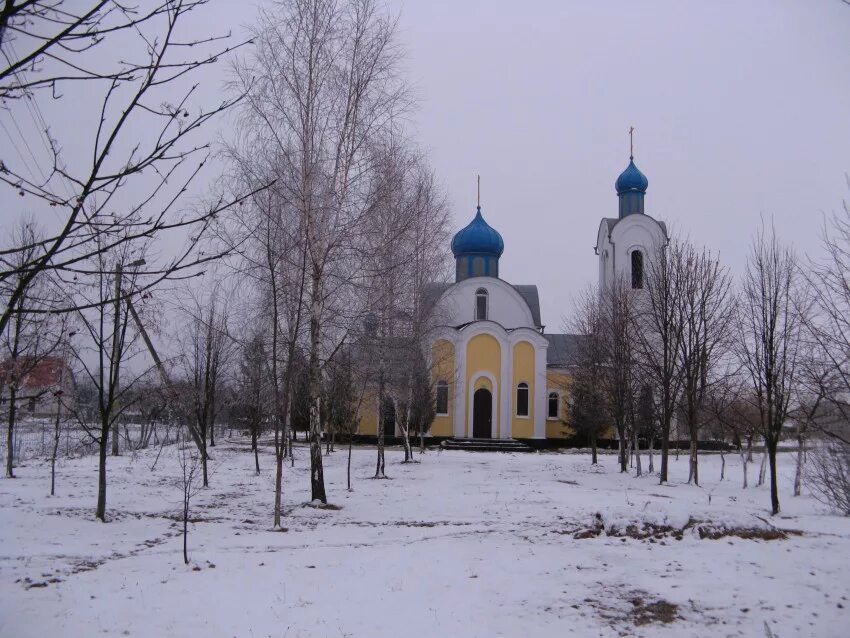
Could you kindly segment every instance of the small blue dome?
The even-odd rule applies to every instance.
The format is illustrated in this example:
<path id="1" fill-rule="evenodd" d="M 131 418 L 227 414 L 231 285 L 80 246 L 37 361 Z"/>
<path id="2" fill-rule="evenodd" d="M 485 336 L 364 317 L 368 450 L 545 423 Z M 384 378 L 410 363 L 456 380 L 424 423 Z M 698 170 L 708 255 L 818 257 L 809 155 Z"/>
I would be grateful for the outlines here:
<path id="1" fill-rule="evenodd" d="M 638 169 L 631 158 L 628 166 L 620 175 L 616 181 L 615 186 L 618 195 L 629 192 L 639 192 L 645 194 L 648 187 L 648 180 L 644 174 Z"/>
<path id="2" fill-rule="evenodd" d="M 456 258 L 465 255 L 482 255 L 499 257 L 503 253 L 504 243 L 501 235 L 486 222 L 481 213 L 481 207 L 478 205 L 476 215 L 472 221 L 455 235 L 452 241 L 452 252 Z"/>

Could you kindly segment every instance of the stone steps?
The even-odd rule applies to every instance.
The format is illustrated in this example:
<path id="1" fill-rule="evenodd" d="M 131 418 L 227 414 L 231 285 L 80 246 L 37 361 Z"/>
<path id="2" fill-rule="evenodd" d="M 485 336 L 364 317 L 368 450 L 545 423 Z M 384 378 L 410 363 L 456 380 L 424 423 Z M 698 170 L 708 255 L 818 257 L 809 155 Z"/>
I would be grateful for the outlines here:
<path id="1" fill-rule="evenodd" d="M 526 444 L 512 439 L 494 439 L 472 438 L 453 438 L 441 441 L 441 448 L 448 450 L 479 451 L 514 452 L 533 452 L 532 448 Z"/>

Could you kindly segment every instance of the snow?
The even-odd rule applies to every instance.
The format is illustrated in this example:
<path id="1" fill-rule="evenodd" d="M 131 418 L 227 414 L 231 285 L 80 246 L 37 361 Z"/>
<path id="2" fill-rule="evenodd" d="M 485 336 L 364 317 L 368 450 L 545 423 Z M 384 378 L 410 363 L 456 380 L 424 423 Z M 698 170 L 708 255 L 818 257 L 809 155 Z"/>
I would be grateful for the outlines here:
<path id="1" fill-rule="evenodd" d="M 281 637 L 370 636 L 765 636 L 765 621 L 775 636 L 844 636 L 850 615 L 850 520 L 832 515 L 809 496 L 792 497 L 793 454 L 780 455 L 782 515 L 769 517 L 767 487 L 741 489 L 740 458 L 727 455 L 726 480 L 719 482 L 719 456 L 701 456 L 702 488 L 685 484 L 688 458 L 671 459 L 671 483 L 660 487 L 656 476 L 620 475 L 614 455 L 600 455 L 600 466 L 591 467 L 588 454 L 560 453 L 513 454 L 428 451 L 416 464 L 401 464 L 402 452 L 388 449 L 388 480 L 373 480 L 375 449 L 353 450 L 353 493 L 345 490 L 345 451 L 324 457 L 329 498 L 341 510 L 310 507 L 306 448 L 296 448 L 296 467 L 285 467 L 285 532 L 271 530 L 274 467 L 268 447 L 261 453 L 262 476 L 253 475 L 253 456 L 240 440 L 215 447 L 210 487 L 193 498 L 189 540 L 190 566 L 183 565 L 179 518 L 181 496 L 175 447 L 166 447 L 152 472 L 156 449 L 109 460 L 108 525 L 94 521 L 97 458 L 66 459 L 58 468 L 57 496 L 49 498 L 49 463 L 33 459 L 17 470 L 18 479 L 0 481 L 0 636 L 268 636 Z M 785 539 L 699 538 L 696 526 L 796 530 Z M 637 539 L 623 533 L 632 524 L 644 529 L 670 528 L 670 532 Z M 651 615 L 667 603 L 676 605 L 666 623 Z M 603 532 L 576 538 L 602 521 Z M 755 484 L 758 462 L 750 464 L 750 484 Z"/>

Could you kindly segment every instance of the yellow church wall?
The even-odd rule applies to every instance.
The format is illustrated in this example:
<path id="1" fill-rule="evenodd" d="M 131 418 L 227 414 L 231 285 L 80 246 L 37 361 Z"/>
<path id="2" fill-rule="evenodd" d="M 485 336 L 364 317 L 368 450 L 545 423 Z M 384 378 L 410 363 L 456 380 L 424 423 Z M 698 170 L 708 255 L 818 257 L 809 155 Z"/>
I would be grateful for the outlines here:
<path id="1" fill-rule="evenodd" d="M 500 405 L 500 398 L 497 393 L 501 390 L 500 368 L 501 360 L 500 344 L 493 336 L 485 334 L 474 336 L 468 343 L 466 353 L 467 377 L 465 387 L 470 388 L 472 378 L 480 372 L 487 372 L 494 378 L 499 389 L 496 394 L 496 406 Z M 465 417 L 465 436 L 471 436 L 471 416 L 469 412 L 469 404 L 468 397 L 464 397 L 465 401 L 464 409 Z M 493 418 L 498 418 L 494 413 Z M 488 388 L 492 393 L 492 387 Z"/>
<path id="2" fill-rule="evenodd" d="M 371 389 L 367 389 L 365 392 L 358 410 L 358 417 L 359 421 L 357 433 L 363 435 L 377 435 L 377 393 Z"/>
<path id="3" fill-rule="evenodd" d="M 456 397 L 455 378 L 455 356 L 454 345 L 449 341 L 441 339 L 434 342 L 432 349 L 432 371 L 434 383 L 442 380 L 448 382 L 448 414 L 435 416 L 430 433 L 434 436 L 453 436 L 453 425 L 454 403 Z"/>
<path id="4" fill-rule="evenodd" d="M 575 434 L 575 430 L 569 424 L 569 414 L 567 401 L 571 378 L 569 374 L 558 370 L 547 370 L 546 381 L 547 379 L 546 401 L 547 418 L 546 423 L 546 438 L 569 438 Z M 559 417 L 557 420 L 548 418 L 548 396 L 550 392 L 557 392 L 559 396 Z"/>
<path id="5" fill-rule="evenodd" d="M 532 438 L 534 431 L 535 363 L 535 358 L 534 348 L 531 343 L 523 341 L 513 345 L 513 376 L 511 390 L 511 405 L 512 425 L 511 436 L 515 438 Z M 516 403 L 516 392 L 518 385 L 521 381 L 527 383 L 529 387 L 529 413 L 527 417 L 520 417 L 516 415 L 517 408 Z"/>

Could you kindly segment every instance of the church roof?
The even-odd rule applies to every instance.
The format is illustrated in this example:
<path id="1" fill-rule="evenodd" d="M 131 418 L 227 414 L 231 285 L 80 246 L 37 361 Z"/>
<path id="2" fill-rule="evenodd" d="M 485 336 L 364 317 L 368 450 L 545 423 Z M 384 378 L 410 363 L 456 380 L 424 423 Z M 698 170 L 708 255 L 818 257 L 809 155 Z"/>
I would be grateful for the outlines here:
<path id="1" fill-rule="evenodd" d="M 500 234 L 485 221 L 481 213 L 481 208 L 479 204 L 475 217 L 468 225 L 456 233 L 452 241 L 451 246 L 455 258 L 467 255 L 490 255 L 498 258 L 504 252 L 504 242 Z"/>
<path id="2" fill-rule="evenodd" d="M 531 312 L 534 325 L 538 327 L 542 325 L 541 320 L 539 296 L 536 285 L 515 285 L 507 284 L 512 286 L 521 296 L 528 306 Z M 425 286 L 423 293 L 423 304 L 429 313 L 434 306 L 446 290 L 454 284 L 446 283 L 430 283 Z"/>
<path id="3" fill-rule="evenodd" d="M 648 180 L 644 174 L 636 167 L 631 157 L 629 164 L 625 170 L 619 176 L 615 183 L 615 188 L 618 195 L 628 192 L 632 192 L 645 193 L 648 187 Z"/>
<path id="4" fill-rule="evenodd" d="M 579 344 L 584 335 L 572 334 L 556 334 L 555 333 L 542 335 L 549 341 L 549 347 L 547 351 L 547 366 L 552 367 L 569 367 L 577 364 L 577 357 Z"/>
<path id="5" fill-rule="evenodd" d="M 513 285 L 514 289 L 516 289 L 526 302 L 531 310 L 532 316 L 535 326 L 542 326 L 541 319 L 539 297 L 538 290 L 536 285 Z"/>
<path id="6" fill-rule="evenodd" d="M 616 225 L 620 223 L 623 219 L 627 219 L 627 217 L 619 218 L 621 217 L 603 217 L 602 222 L 607 230 L 606 234 L 610 235 Z M 644 214 L 644 217 L 648 217 L 657 224 L 659 225 L 664 232 L 664 236 L 668 238 L 670 237 L 667 233 L 667 224 L 654 218 L 653 216 Z"/>

